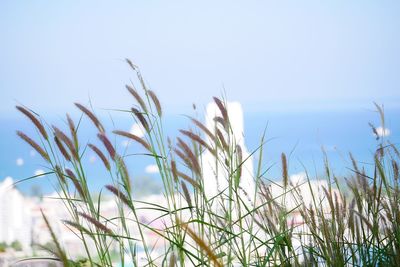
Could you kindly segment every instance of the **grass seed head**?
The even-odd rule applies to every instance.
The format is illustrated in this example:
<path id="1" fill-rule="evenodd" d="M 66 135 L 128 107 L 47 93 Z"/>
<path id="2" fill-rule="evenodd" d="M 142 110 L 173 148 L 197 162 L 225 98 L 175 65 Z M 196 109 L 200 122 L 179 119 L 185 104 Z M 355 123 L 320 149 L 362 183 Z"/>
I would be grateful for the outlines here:
<path id="1" fill-rule="evenodd" d="M 282 168 L 282 172 L 283 182 L 284 188 L 286 188 L 288 184 L 288 172 L 287 159 L 285 153 L 282 153 L 281 156 Z"/>
<path id="2" fill-rule="evenodd" d="M 44 139 L 48 140 L 48 135 L 43 125 L 35 116 L 32 112 L 29 111 L 25 108 L 20 106 L 16 106 L 17 109 L 31 120 L 31 121 L 36 127 L 39 131 L 43 137 Z"/>
<path id="3" fill-rule="evenodd" d="M 129 91 L 132 96 L 133 96 L 140 106 L 145 113 L 147 113 L 148 112 L 147 107 L 143 99 L 140 95 L 132 86 L 126 85 L 127 90 Z"/>
<path id="4" fill-rule="evenodd" d="M 150 131 L 150 128 L 148 123 L 146 119 L 143 115 L 144 114 L 135 108 L 131 108 L 131 110 L 134 114 L 135 116 L 139 121 L 145 130 L 148 132 Z"/>
<path id="5" fill-rule="evenodd" d="M 57 136 L 54 136 L 54 140 L 59 150 L 64 157 L 67 161 L 71 161 L 71 158 L 67 151 Z"/>
<path id="6" fill-rule="evenodd" d="M 50 160 L 49 156 L 45 150 L 41 147 L 34 141 L 21 131 L 17 131 L 17 135 L 26 142 L 35 150 L 40 154 L 42 158 L 49 162 L 50 162 Z"/>
<path id="7" fill-rule="evenodd" d="M 110 164 L 107 158 L 106 157 L 99 148 L 92 144 L 88 144 L 89 148 L 91 148 L 102 161 L 107 170 L 110 170 L 111 169 Z"/>
<path id="8" fill-rule="evenodd" d="M 188 189 L 186 185 L 183 181 L 181 181 L 181 185 L 183 193 L 187 202 L 190 208 L 191 206 L 192 208 L 192 202 L 190 194 Z"/>
<path id="9" fill-rule="evenodd" d="M 160 102 L 156 95 L 153 91 L 149 90 L 147 92 L 148 94 L 152 100 L 155 107 L 156 107 L 157 113 L 159 117 L 162 117 L 162 111 Z"/>
<path id="10" fill-rule="evenodd" d="M 88 109 L 84 106 L 78 103 L 75 103 L 76 107 L 77 107 L 85 114 L 86 114 L 96 127 L 99 131 L 100 133 L 104 133 L 105 131 L 105 129 L 96 116 Z"/>
<path id="11" fill-rule="evenodd" d="M 151 152 L 151 146 L 143 139 L 135 135 L 125 131 L 116 130 L 112 132 L 114 133 L 114 134 L 126 137 L 135 141 L 141 145 L 147 150 Z"/>
<path id="12" fill-rule="evenodd" d="M 111 143 L 106 135 L 102 133 L 98 133 L 97 135 L 98 137 L 105 147 L 109 154 L 112 159 L 115 160 L 116 153 L 115 150 L 114 146 Z"/>

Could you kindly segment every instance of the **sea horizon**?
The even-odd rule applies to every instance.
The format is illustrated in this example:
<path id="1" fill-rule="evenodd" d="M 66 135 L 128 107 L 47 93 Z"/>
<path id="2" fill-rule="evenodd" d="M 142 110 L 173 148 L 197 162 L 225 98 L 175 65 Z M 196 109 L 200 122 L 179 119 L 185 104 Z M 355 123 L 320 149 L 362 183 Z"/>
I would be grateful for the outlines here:
<path id="1" fill-rule="evenodd" d="M 289 174 L 293 175 L 306 172 L 310 179 L 324 178 L 323 150 L 325 151 L 333 171 L 339 177 L 351 175 L 350 151 L 356 160 L 368 169 L 369 164 L 373 162 L 373 155 L 379 143 L 376 139 L 369 124 L 380 127 L 379 115 L 375 113 L 373 103 L 370 110 L 362 109 L 310 112 L 248 112 L 244 111 L 244 126 L 245 144 L 250 153 L 259 147 L 262 134 L 266 129 L 262 167 L 269 170 L 263 177 L 269 180 L 279 180 L 281 172 L 279 164 L 281 153 L 287 153 L 289 161 Z M 0 141 L 0 183 L 7 177 L 12 177 L 14 181 L 19 181 L 41 173 L 49 171 L 38 155 L 15 134 L 16 130 L 22 130 L 36 140 L 38 136 L 33 127 L 22 115 L 6 118 L 0 118 L 0 132 L 2 137 Z M 154 163 L 151 158 L 140 155 L 133 155 L 126 158 L 131 178 L 138 183 L 145 178 L 157 187 L 161 186 L 159 175 L 152 167 Z M 88 150 L 84 162 L 89 179 L 89 187 L 95 192 L 99 192 L 105 184 L 109 183 L 109 177 L 105 177 L 103 167 L 100 161 Z M 29 195 L 39 187 L 41 193 L 48 194 L 56 191 L 53 174 L 20 182 L 16 186 L 22 193 Z M 163 118 L 165 136 L 174 139 L 178 134 L 180 129 L 188 129 L 189 119 L 183 115 L 177 114 L 169 114 Z M 387 108 L 385 112 L 385 126 L 388 130 L 386 138 L 393 143 L 400 142 L 400 127 L 394 122 L 400 114 L 400 108 Z M 99 116 L 109 133 L 115 129 L 129 130 L 135 122 L 132 117 L 118 114 L 110 116 Z M 89 122 L 84 118 L 80 133 L 82 145 L 91 142 L 98 143 L 95 131 L 90 127 L 85 127 Z M 120 153 L 126 155 L 141 152 L 140 147 L 133 144 L 127 147 L 123 139 L 113 137 L 113 141 Z M 54 124 L 66 129 L 65 118 L 42 114 L 43 118 L 49 125 Z M 204 113 L 196 110 L 198 120 L 204 120 Z M 258 157 L 257 151 L 254 157 Z M 73 118 L 78 120 L 79 116 Z"/>

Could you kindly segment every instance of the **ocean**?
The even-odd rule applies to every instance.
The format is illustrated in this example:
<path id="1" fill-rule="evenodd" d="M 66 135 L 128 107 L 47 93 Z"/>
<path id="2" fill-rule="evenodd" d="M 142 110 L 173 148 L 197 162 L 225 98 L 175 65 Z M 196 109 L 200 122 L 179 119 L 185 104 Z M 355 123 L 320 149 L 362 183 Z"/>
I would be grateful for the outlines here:
<path id="1" fill-rule="evenodd" d="M 311 178 L 323 177 L 323 157 L 322 146 L 326 152 L 330 165 L 337 176 L 347 176 L 351 173 L 350 169 L 349 151 L 353 154 L 356 159 L 368 169 L 369 164 L 373 162 L 373 155 L 378 144 L 368 123 L 370 122 L 377 127 L 380 126 L 379 117 L 371 105 L 371 110 L 344 111 L 268 113 L 245 113 L 245 142 L 248 150 L 252 151 L 259 146 L 262 133 L 266 128 L 266 142 L 263 155 L 263 169 L 271 168 L 265 175 L 265 179 L 280 180 L 280 156 L 282 152 L 287 154 L 289 161 L 289 174 L 295 174 L 307 171 Z M 25 143 L 16 136 L 16 130 L 21 130 L 38 141 L 36 131 L 29 121 L 21 116 L 12 118 L 0 118 L 0 181 L 9 176 L 18 181 L 48 170 L 42 159 Z M 145 169 L 147 165 L 153 164 L 152 159 L 148 157 L 139 155 L 132 155 L 126 159 L 130 174 L 136 185 L 145 188 L 147 184 L 154 187 L 160 186 L 160 179 L 157 173 Z M 104 185 L 110 182 L 100 161 L 95 159 L 92 152 L 88 151 L 84 163 L 90 187 L 94 192 L 98 192 Z M 39 190 L 43 193 L 49 193 L 55 190 L 54 179 L 52 175 L 27 180 L 16 185 L 24 194 L 30 194 Z M 385 138 L 396 144 L 400 143 L 400 109 L 389 109 L 385 111 L 386 118 L 385 127 L 389 129 Z M 167 115 L 163 123 L 166 136 L 173 138 L 179 135 L 178 129 L 187 129 L 190 125 L 189 120 L 183 115 Z M 101 118 L 108 131 L 116 129 L 129 130 L 134 121 L 129 117 L 118 116 L 111 119 L 107 117 Z M 79 129 L 82 144 L 93 142 L 102 147 L 96 137 L 96 131 L 85 119 Z M 123 147 L 123 138 L 113 139 L 120 153 L 135 154 L 140 148 L 134 145 Z M 46 120 L 50 123 L 54 123 L 67 131 L 65 119 L 46 116 Z"/>

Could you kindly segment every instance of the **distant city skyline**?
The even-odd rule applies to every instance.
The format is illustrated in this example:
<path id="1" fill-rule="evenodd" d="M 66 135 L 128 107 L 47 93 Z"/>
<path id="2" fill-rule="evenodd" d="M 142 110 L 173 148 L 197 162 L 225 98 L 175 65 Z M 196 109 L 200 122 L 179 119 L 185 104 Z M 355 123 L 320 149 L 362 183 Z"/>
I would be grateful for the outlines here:
<path id="1" fill-rule="evenodd" d="M 47 113 L 59 115 L 71 110 L 73 101 L 88 102 L 90 98 L 96 108 L 118 108 L 132 102 L 123 88 L 134 75 L 124 62 L 124 58 L 130 58 L 141 67 L 144 76 L 150 87 L 158 93 L 167 113 L 186 113 L 194 102 L 203 108 L 212 96 L 226 93 L 228 100 L 241 102 L 246 112 L 312 111 L 349 109 L 356 110 L 370 107 L 374 100 L 389 107 L 398 106 L 400 101 L 400 76 L 397 72 L 400 68 L 399 2 L 389 1 L 328 1 L 322 2 L 304 1 L 288 5 L 282 2 L 262 1 L 203 1 L 199 3 L 189 3 L 182 1 L 157 2 L 153 1 L 124 1 L 108 4 L 95 1 L 33 1 L 7 1 L 0 2 L 0 34 L 2 38 L 0 55 L 0 117 L 16 117 L 13 106 L 18 102 L 27 105 L 42 114 Z"/>

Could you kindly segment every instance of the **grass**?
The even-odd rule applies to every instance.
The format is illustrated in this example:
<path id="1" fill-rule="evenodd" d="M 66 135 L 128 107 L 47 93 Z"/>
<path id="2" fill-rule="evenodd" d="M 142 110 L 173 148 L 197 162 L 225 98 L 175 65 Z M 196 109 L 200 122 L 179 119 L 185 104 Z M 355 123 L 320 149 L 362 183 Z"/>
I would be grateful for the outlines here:
<path id="1" fill-rule="evenodd" d="M 181 135 L 173 142 L 164 135 L 162 106 L 155 93 L 148 89 L 137 66 L 127 59 L 141 86 L 141 93 L 132 86 L 126 86 L 137 105 L 124 111 L 131 114 L 133 120 L 140 124 L 146 133 L 143 138 L 120 130 L 109 132 L 90 109 L 76 102 L 76 106 L 97 130 L 98 144 L 81 144 L 78 136 L 79 126 L 67 115 L 69 133 L 64 132 L 55 126 L 45 127 L 39 116 L 28 109 L 20 106 L 16 108 L 31 120 L 38 131 L 38 142 L 21 132 L 17 134 L 41 155 L 56 178 L 60 196 L 70 215 L 63 223 L 78 236 L 85 250 L 86 266 L 113 266 L 115 260 L 122 263 L 129 261 L 135 266 L 316 266 L 400 266 L 400 227 L 399 152 L 396 146 L 385 139 L 381 138 L 373 159 L 374 165 L 370 174 L 366 172 L 350 154 L 352 165 L 345 183 L 341 183 L 331 170 L 325 156 L 325 184 L 316 187 L 314 182 L 308 178 L 303 182 L 295 184 L 289 180 L 287 159 L 285 153 L 281 155 L 282 183 L 274 183 L 265 179 L 262 158 L 265 141 L 265 132 L 260 138 L 260 146 L 250 154 L 259 156 L 254 177 L 255 192 L 247 192 L 242 188 L 243 167 L 247 160 L 233 132 L 225 102 L 215 97 L 214 101 L 221 115 L 216 117 L 214 129 L 209 129 L 198 120 L 191 118 L 192 130 L 180 130 Z M 125 155 L 119 153 L 113 142 L 116 135 L 137 143 L 146 151 L 143 156 L 151 156 L 158 167 L 163 184 L 164 203 L 143 203 L 132 196 L 131 179 L 125 161 Z M 88 180 L 82 160 L 89 149 L 96 153 L 103 163 L 110 182 L 103 187 L 115 197 L 118 215 L 107 219 L 101 212 L 101 202 L 90 194 Z M 205 164 L 203 156 L 206 152 L 212 155 L 215 169 L 226 178 L 227 187 L 211 197 L 205 189 L 203 172 Z M 66 266 L 82 266 L 82 262 L 67 258 L 69 254 L 58 241 L 44 213 L 44 219 L 54 241 L 51 251 Z M 153 244 L 145 237 L 150 232 L 157 236 L 163 244 L 163 254 L 155 256 Z M 155 213 L 164 227 L 157 227 L 140 219 L 143 211 Z M 376 104 L 383 127 L 385 122 L 383 108 Z M 139 250 L 143 250 L 146 259 L 139 259 Z"/>

